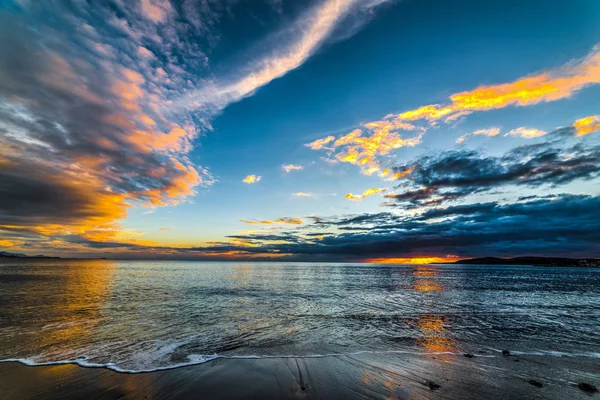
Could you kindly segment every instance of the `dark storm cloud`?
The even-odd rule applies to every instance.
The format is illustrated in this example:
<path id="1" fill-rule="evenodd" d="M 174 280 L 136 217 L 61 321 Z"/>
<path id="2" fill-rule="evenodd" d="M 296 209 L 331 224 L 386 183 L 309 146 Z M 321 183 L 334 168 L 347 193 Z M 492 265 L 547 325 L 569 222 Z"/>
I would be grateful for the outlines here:
<path id="1" fill-rule="evenodd" d="M 556 140 L 545 143 L 521 146 L 511 150 L 501 156 L 487 156 L 475 151 L 466 150 L 445 152 L 439 155 L 423 157 L 414 162 L 398 166 L 397 171 L 412 171 L 406 175 L 406 182 L 400 185 L 405 191 L 393 194 L 386 194 L 385 197 L 396 202 L 390 205 L 412 206 L 435 205 L 463 198 L 469 195 L 482 192 L 509 185 L 536 187 L 543 186 L 554 187 L 580 180 L 590 180 L 600 176 L 600 146 L 587 147 L 581 143 L 571 147 L 561 148 Z M 557 131 L 553 136 L 562 135 L 564 130 Z"/>
<path id="2" fill-rule="evenodd" d="M 465 257 L 486 256 L 546 255 L 580 257 L 600 257 L 600 197 L 563 194 L 550 199 L 538 199 L 510 204 L 501 204 L 497 202 L 477 203 L 430 210 L 416 216 L 402 216 L 388 213 L 322 218 L 319 225 L 312 224 L 315 229 L 320 229 L 324 225 L 338 229 L 344 232 L 331 235 L 324 235 L 318 240 L 302 231 L 290 232 L 280 235 L 239 235 L 234 238 L 252 241 L 257 247 L 249 247 L 228 243 L 216 243 L 210 246 L 182 248 L 155 247 L 101 243 L 92 243 L 81 239 L 72 238 L 91 247 L 106 248 L 122 248 L 178 258 L 200 258 L 212 255 L 217 258 L 230 251 L 251 257 L 279 254 L 286 254 L 288 258 L 296 260 L 358 260 L 381 257 L 405 257 L 423 255 L 441 255 L 454 254 Z"/>

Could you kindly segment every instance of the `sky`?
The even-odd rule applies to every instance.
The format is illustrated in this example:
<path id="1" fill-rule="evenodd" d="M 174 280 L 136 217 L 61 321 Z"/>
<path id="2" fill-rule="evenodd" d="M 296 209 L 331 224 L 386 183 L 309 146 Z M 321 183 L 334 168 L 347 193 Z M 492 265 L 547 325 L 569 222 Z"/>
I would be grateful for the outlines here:
<path id="1" fill-rule="evenodd" d="M 426 262 L 484 256 L 539 256 L 600 257 L 600 23 L 599 1 L 427 0 L 105 0 L 0 0 L 0 251 L 56 256 L 146 259 Z"/>

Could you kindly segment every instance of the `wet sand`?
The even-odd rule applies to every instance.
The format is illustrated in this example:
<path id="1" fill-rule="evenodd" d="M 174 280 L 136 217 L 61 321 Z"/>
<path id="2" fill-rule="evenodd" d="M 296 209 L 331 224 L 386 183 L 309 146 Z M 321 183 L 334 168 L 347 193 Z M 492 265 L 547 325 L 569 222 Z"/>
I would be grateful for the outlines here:
<path id="1" fill-rule="evenodd" d="M 219 359 L 199 365 L 154 372 L 131 374 L 115 372 L 104 368 L 84 368 L 77 365 L 27 366 L 14 362 L 0 363 L 0 398 L 5 399 L 135 399 L 141 398 L 154 399 L 251 399 L 309 398 L 328 399 L 378 398 L 385 399 L 578 399 L 600 398 L 599 393 L 587 393 L 576 386 L 581 382 L 600 387 L 600 360 L 596 358 L 537 356 L 508 356 L 475 354 L 474 358 L 461 355 L 361 354 L 363 355 L 317 358 Z"/>

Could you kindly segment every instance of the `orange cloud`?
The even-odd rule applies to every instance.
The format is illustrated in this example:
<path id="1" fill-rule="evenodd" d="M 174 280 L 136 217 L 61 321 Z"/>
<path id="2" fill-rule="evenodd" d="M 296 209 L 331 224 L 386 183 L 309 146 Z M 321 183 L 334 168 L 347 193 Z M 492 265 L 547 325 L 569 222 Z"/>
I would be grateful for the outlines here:
<path id="1" fill-rule="evenodd" d="M 183 128 L 178 124 L 172 123 L 168 132 L 164 132 L 153 130 L 132 130 L 128 136 L 128 141 L 138 149 L 136 150 L 146 153 L 155 151 L 162 152 L 186 153 L 190 151 L 192 147 L 192 141 L 197 135 L 196 130 L 192 127 Z"/>
<path id="2" fill-rule="evenodd" d="M 576 122 L 572 125 L 576 131 L 578 136 L 586 135 L 600 130 L 600 115 L 590 116 L 576 120 Z"/>
<path id="3" fill-rule="evenodd" d="M 279 224 L 298 225 L 303 224 L 303 220 L 300 218 L 287 217 L 283 217 L 275 220 L 249 220 L 239 219 L 244 223 L 250 225 L 266 225 Z"/>
<path id="4" fill-rule="evenodd" d="M 366 190 L 365 190 L 362 195 L 354 195 L 350 193 L 346 194 L 345 197 L 347 199 L 357 201 L 363 200 L 365 198 L 373 195 L 379 193 L 387 191 L 387 188 L 370 188 Z"/>
<path id="5" fill-rule="evenodd" d="M 377 173 L 383 177 L 389 176 L 390 170 L 381 167 L 380 158 L 388 155 L 394 150 L 404 147 L 413 147 L 419 143 L 422 137 L 422 129 L 410 124 L 397 120 L 384 120 L 367 123 L 363 127 L 373 133 L 369 136 L 364 136 L 362 129 L 357 129 L 337 139 L 331 136 L 312 142 L 306 145 L 316 150 L 325 148 L 325 144 L 333 142 L 328 149 L 333 155 L 336 161 L 352 164 L 358 166 L 363 174 L 370 175 Z M 415 137 L 404 139 L 396 130 L 420 130 L 421 134 Z"/>
<path id="6" fill-rule="evenodd" d="M 314 150 L 319 150 L 325 148 L 326 145 L 335 140 L 335 136 L 327 136 L 327 137 L 320 139 L 316 140 L 312 142 L 305 145 L 307 146 Z"/>
<path id="7" fill-rule="evenodd" d="M 248 175 L 241 181 L 248 184 L 251 184 L 259 182 L 262 178 L 261 176 L 253 175 Z"/>
<path id="8" fill-rule="evenodd" d="M 454 120 L 460 115 L 464 115 L 476 111 L 482 111 L 503 108 L 509 106 L 525 106 L 554 101 L 570 97 L 574 93 L 590 85 L 600 83 L 600 47 L 596 46 L 588 55 L 580 59 L 572 61 L 558 68 L 503 84 L 481 86 L 471 91 L 460 92 L 450 96 L 450 105 L 433 104 L 424 106 L 397 115 L 398 119 L 405 121 L 413 121 L 421 119 L 432 121 L 443 119 L 447 121 Z"/>

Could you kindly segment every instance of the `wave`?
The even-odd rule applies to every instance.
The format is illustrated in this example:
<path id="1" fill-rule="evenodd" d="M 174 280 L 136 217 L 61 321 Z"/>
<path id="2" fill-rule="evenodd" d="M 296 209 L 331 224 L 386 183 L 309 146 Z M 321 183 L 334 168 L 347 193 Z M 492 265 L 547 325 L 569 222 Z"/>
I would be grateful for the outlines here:
<path id="1" fill-rule="evenodd" d="M 362 350 L 352 352 L 296 355 L 295 354 L 277 355 L 219 355 L 219 354 L 207 355 L 190 354 L 187 357 L 189 361 L 170 365 L 143 369 L 130 369 L 121 367 L 116 363 L 99 363 L 89 362 L 86 357 L 80 357 L 76 359 L 40 362 L 25 358 L 12 358 L 0 360 L 0 363 L 15 362 L 28 366 L 76 365 L 86 368 L 105 368 L 120 373 L 134 374 L 155 372 L 169 370 L 203 364 L 210 361 L 218 359 L 283 359 L 298 358 L 302 359 L 336 357 L 356 356 L 366 354 L 400 354 L 423 355 L 451 355 L 458 356 L 465 353 L 449 352 L 423 352 L 396 350 Z M 511 351 L 511 355 L 534 356 L 600 358 L 600 353 L 596 352 L 576 352 L 572 353 L 556 351 Z M 491 358 L 500 356 L 503 350 L 495 349 L 489 349 L 499 354 L 477 354 L 477 357 L 484 358 Z"/>

